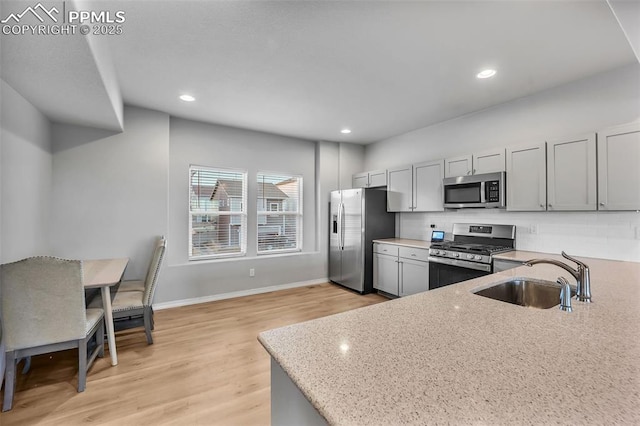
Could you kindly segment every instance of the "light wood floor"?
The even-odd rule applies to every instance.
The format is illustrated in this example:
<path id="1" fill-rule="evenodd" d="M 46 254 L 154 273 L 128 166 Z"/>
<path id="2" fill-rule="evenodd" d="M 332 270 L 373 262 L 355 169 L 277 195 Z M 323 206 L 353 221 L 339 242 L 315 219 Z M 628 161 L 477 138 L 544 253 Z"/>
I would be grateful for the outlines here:
<path id="1" fill-rule="evenodd" d="M 84 423 L 130 425 L 174 424 L 268 425 L 270 417 L 270 371 L 269 356 L 257 340 L 258 332 L 382 302 L 385 298 L 374 294 L 362 296 L 331 284 L 318 285 L 159 311 L 155 313 L 154 345 L 147 345 L 143 328 L 127 330 L 117 333 L 119 366 L 111 367 L 109 355 L 97 360 L 89 372 L 85 392 L 77 394 L 77 352 L 69 351 L 34 357 L 30 373 L 23 375 L 19 374 L 13 410 L 0 415 L 0 425 L 62 424 L 67 425 Z"/>

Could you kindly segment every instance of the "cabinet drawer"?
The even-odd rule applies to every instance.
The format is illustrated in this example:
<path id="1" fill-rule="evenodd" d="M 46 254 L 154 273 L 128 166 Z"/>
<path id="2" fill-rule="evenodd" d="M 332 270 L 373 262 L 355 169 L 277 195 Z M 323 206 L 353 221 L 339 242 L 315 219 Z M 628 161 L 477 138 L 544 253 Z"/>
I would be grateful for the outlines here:
<path id="1" fill-rule="evenodd" d="M 424 249 L 420 249 L 408 247 L 399 247 L 399 257 L 410 259 L 422 261 L 428 261 L 428 250 Z"/>
<path id="2" fill-rule="evenodd" d="M 373 250 L 374 253 L 378 253 L 396 256 L 398 255 L 398 246 L 390 244 L 378 243 L 374 243 Z"/>

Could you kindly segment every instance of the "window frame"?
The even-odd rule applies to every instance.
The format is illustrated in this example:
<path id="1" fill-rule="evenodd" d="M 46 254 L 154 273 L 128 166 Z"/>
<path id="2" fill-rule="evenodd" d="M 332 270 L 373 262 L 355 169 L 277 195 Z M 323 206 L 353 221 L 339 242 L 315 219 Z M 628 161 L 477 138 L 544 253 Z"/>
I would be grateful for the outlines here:
<path id="1" fill-rule="evenodd" d="M 246 170 L 190 164 L 188 170 L 188 217 L 188 261 L 212 260 L 228 258 L 243 257 L 247 255 L 248 214 L 247 208 L 248 192 L 248 173 Z M 202 210 L 203 209 L 192 210 L 191 200 L 192 186 L 192 173 L 195 171 L 207 171 L 215 173 L 234 173 L 242 176 L 242 198 L 240 206 L 241 212 L 226 212 Z M 231 253 L 222 253 L 198 255 L 193 254 L 193 217 L 203 215 L 216 216 L 227 216 L 231 217 L 240 216 L 240 237 L 239 239 L 240 251 Z M 231 205 L 231 199 L 226 204 Z"/>
<path id="2" fill-rule="evenodd" d="M 256 256 L 264 256 L 290 253 L 301 252 L 303 245 L 303 226 L 304 222 L 303 207 L 303 176 L 298 174 L 258 170 L 255 177 L 256 187 L 255 199 L 256 201 L 256 207 L 255 211 L 256 215 Z M 260 184 L 259 179 L 261 175 L 284 177 L 291 179 L 296 179 L 298 184 L 298 195 L 297 210 L 294 212 L 289 212 L 280 208 L 276 211 L 272 210 L 270 204 L 265 200 L 264 210 L 261 214 L 259 210 L 260 207 L 258 185 Z M 287 248 L 267 250 L 260 250 L 260 239 L 259 234 L 260 222 L 259 218 L 261 215 L 266 216 L 278 216 L 282 217 L 295 215 L 296 221 L 296 245 L 292 248 Z"/>

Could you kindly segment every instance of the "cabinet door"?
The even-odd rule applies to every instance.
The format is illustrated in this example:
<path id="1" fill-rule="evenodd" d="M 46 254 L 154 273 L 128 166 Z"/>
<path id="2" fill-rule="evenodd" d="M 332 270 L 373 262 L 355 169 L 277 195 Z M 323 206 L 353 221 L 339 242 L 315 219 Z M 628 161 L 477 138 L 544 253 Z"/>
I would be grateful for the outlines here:
<path id="1" fill-rule="evenodd" d="M 471 154 L 466 156 L 456 157 L 445 159 L 445 177 L 452 177 L 463 176 L 472 174 L 472 158 Z"/>
<path id="2" fill-rule="evenodd" d="M 560 139 L 547 142 L 547 210 L 596 210 L 596 142 L 595 133 L 581 136 Z"/>
<path id="3" fill-rule="evenodd" d="M 486 173 L 501 172 L 506 170 L 505 157 L 505 149 L 498 149 L 496 150 L 473 154 L 473 174 L 481 174 Z"/>
<path id="4" fill-rule="evenodd" d="M 599 198 L 598 205 L 598 210 L 640 210 L 640 122 L 627 125 L 606 129 L 598 133 L 598 194 Z"/>
<path id="5" fill-rule="evenodd" d="M 387 185 L 387 170 L 379 170 L 377 171 L 373 171 L 369 172 L 369 187 L 383 187 Z"/>
<path id="6" fill-rule="evenodd" d="M 444 211 L 443 202 L 443 185 L 442 181 L 444 177 L 444 160 L 435 161 L 422 163 L 413 165 L 413 187 L 414 211 L 426 212 L 431 211 Z"/>
<path id="7" fill-rule="evenodd" d="M 389 169 L 388 170 L 387 201 L 387 210 L 390 212 L 408 212 L 413 211 L 412 188 L 412 165 Z"/>
<path id="8" fill-rule="evenodd" d="M 507 205 L 507 210 L 514 211 L 541 211 L 546 210 L 546 160 L 545 143 L 535 145 L 512 147 L 506 149 L 506 162 L 507 168 L 506 175 L 507 197 L 506 201 Z"/>
<path id="9" fill-rule="evenodd" d="M 426 291 L 429 289 L 429 266 L 428 262 L 410 260 L 408 259 L 400 259 L 400 296 L 406 296 Z"/>
<path id="10" fill-rule="evenodd" d="M 362 172 L 364 173 L 360 173 L 352 175 L 352 188 L 364 188 L 368 187 L 369 183 L 369 174 L 366 172 Z"/>
<path id="11" fill-rule="evenodd" d="M 378 290 L 394 295 L 399 295 L 398 270 L 399 265 L 397 256 L 391 256 L 382 254 L 374 253 L 373 260 L 373 287 Z"/>

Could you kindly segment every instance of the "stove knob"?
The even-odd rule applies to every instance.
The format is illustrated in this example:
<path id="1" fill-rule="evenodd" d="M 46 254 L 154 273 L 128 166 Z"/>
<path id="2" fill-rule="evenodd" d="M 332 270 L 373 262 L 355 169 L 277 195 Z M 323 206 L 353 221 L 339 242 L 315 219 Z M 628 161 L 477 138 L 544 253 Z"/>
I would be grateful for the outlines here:
<path id="1" fill-rule="evenodd" d="M 474 256 L 476 260 L 481 260 L 482 257 L 480 255 L 476 255 Z"/>
<path id="2" fill-rule="evenodd" d="M 474 255 L 470 254 L 467 254 L 467 259 L 474 259 Z"/>
<path id="3" fill-rule="evenodd" d="M 443 250 L 438 252 L 440 253 L 439 254 L 444 256 L 445 254 L 446 256 L 447 252 Z"/>
<path id="4" fill-rule="evenodd" d="M 453 256 L 457 258 L 461 256 L 460 255 L 459 253 L 454 253 Z"/>

